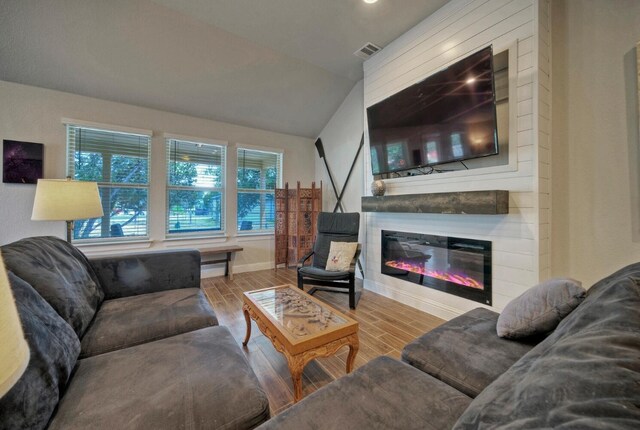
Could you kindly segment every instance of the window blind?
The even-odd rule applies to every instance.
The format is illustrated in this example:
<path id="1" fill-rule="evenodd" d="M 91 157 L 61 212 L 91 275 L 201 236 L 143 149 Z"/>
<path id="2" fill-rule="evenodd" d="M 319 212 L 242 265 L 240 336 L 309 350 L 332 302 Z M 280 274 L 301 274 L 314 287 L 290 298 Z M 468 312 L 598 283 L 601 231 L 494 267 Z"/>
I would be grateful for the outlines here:
<path id="1" fill-rule="evenodd" d="M 98 182 L 104 213 L 103 218 L 77 221 L 74 224 L 74 240 L 101 240 L 107 238 L 122 239 L 148 237 L 148 195 L 149 189 L 150 135 L 120 132 L 67 124 L 67 175 L 76 180 Z"/>
<path id="2" fill-rule="evenodd" d="M 251 149 L 239 148 L 237 154 L 237 227 L 239 232 L 268 232 L 274 230 L 275 220 L 275 188 L 281 186 L 282 178 L 282 154 L 278 153 Z"/>
<path id="3" fill-rule="evenodd" d="M 222 233 L 225 229 L 224 215 L 225 211 L 224 194 L 226 151 L 225 146 L 174 139 L 167 139 L 167 205 L 166 230 L 169 235 L 197 235 Z"/>

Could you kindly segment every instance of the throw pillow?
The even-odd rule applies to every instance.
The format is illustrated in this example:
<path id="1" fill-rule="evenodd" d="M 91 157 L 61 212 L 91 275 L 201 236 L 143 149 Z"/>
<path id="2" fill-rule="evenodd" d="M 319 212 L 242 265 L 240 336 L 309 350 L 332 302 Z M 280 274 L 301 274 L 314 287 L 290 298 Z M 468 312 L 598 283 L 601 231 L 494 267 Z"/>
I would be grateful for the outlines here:
<path id="1" fill-rule="evenodd" d="M 26 369 L 18 381 L 0 400 L 0 429 L 44 429 L 59 402 L 61 392 L 65 386 L 74 367 L 80 351 L 80 342 L 74 331 L 40 295 L 26 282 L 11 272 L 7 272 L 26 339 L 30 349 L 30 359 Z"/>
<path id="2" fill-rule="evenodd" d="M 586 290 L 582 287 L 580 282 L 569 278 L 555 278 L 539 284 L 508 303 L 500 315 L 497 322 L 497 335 L 504 338 L 517 339 L 538 334 L 543 334 L 554 330 L 561 320 L 580 304 L 586 295 Z"/>
<path id="3" fill-rule="evenodd" d="M 326 271 L 348 271 L 352 260 L 356 252 L 358 244 L 357 242 L 331 242 L 326 267 Z"/>
<path id="4" fill-rule="evenodd" d="M 63 319 L 73 327 L 77 335 L 81 337 L 87 329 L 104 297 L 104 293 L 94 272 L 84 254 L 72 245 L 61 239 L 54 237 L 32 237 L 17 241 L 2 247 L 2 253 L 7 269 L 12 271 L 19 277 L 27 282 L 54 308 Z"/>

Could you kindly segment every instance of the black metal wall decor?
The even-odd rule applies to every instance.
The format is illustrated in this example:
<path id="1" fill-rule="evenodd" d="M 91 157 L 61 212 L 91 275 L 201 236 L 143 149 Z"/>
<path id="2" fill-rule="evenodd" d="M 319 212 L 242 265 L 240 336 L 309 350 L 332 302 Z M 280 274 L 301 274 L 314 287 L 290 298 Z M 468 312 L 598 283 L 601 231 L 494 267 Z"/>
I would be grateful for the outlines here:
<path id="1" fill-rule="evenodd" d="M 356 153 L 347 176 L 340 192 L 338 191 L 326 158 L 322 141 L 319 137 L 316 141 L 315 144 L 319 156 L 324 162 L 336 199 L 337 200 L 333 210 L 334 213 L 340 210 L 343 214 L 345 211 L 342 205 L 342 199 L 356 163 L 364 144 L 364 133 L 363 133 Z M 362 276 L 364 277 L 362 266 L 360 260 L 358 260 L 357 265 Z"/>
<path id="2" fill-rule="evenodd" d="M 343 186 L 341 192 L 338 191 L 326 158 L 322 141 L 319 137 L 316 141 L 315 144 L 319 157 L 323 160 L 337 201 L 333 211 L 335 213 L 339 208 L 341 212 L 345 212 L 342 203 L 342 199 L 348 183 L 360 153 L 364 144 L 364 134 L 363 132 L 358 148 Z"/>

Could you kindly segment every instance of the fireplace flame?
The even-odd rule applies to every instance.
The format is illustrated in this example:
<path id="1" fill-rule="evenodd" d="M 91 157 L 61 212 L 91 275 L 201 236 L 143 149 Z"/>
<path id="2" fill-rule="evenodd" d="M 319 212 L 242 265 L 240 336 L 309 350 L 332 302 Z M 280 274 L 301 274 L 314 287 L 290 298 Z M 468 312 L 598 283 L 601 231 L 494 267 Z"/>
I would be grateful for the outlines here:
<path id="1" fill-rule="evenodd" d="M 458 274 L 429 269 L 421 266 L 401 261 L 396 261 L 392 260 L 385 262 L 385 265 L 394 268 L 411 272 L 445 281 L 454 283 L 468 287 L 483 290 L 484 288 L 483 284 L 468 276 L 463 274 Z"/>

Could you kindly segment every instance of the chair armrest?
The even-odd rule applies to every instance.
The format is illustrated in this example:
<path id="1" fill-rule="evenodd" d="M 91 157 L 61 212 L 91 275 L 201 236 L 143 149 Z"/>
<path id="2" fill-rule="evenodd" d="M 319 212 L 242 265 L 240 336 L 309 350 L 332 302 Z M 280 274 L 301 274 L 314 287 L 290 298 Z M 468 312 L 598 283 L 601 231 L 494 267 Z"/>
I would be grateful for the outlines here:
<path id="1" fill-rule="evenodd" d="M 297 269 L 298 269 L 304 266 L 304 264 L 314 253 L 314 251 L 312 249 L 311 251 L 304 255 L 299 261 L 297 265 Z"/>
<path id="2" fill-rule="evenodd" d="M 169 250 L 119 256 L 110 256 L 89 258 L 89 261 L 95 272 L 105 293 L 105 299 L 111 299 L 182 288 L 200 288 L 200 252 L 196 250 Z"/>
<path id="3" fill-rule="evenodd" d="M 351 273 L 355 273 L 356 265 L 358 261 L 359 257 L 361 253 L 361 244 L 358 244 L 356 251 L 352 260 L 349 267 L 349 272 Z"/>

